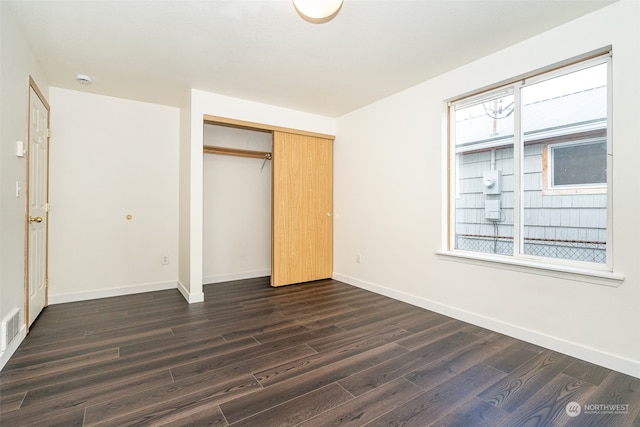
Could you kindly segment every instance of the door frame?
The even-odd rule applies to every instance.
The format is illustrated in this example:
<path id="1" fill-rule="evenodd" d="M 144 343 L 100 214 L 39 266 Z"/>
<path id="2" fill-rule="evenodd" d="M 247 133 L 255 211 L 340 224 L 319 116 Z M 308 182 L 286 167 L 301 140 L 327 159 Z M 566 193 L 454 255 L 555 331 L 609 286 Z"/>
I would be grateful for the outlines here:
<path id="1" fill-rule="evenodd" d="M 48 205 L 49 198 L 50 152 L 50 105 L 40 90 L 32 76 L 29 77 L 27 104 L 27 120 L 26 157 L 25 200 L 25 239 L 24 243 L 25 251 L 24 274 L 25 307 L 24 312 L 24 318 L 27 334 L 29 331 L 29 303 L 30 299 L 29 292 L 29 263 L 30 259 L 29 236 L 29 208 L 30 186 L 30 154 L 29 146 L 31 126 L 31 88 L 35 93 L 47 111 L 47 136 L 46 140 L 47 148 L 47 171 L 46 175 L 47 179 L 46 197 Z M 49 229 L 49 210 L 47 209 L 45 221 L 45 236 L 46 240 L 45 249 L 45 298 L 44 307 L 48 307 L 48 263 Z"/>

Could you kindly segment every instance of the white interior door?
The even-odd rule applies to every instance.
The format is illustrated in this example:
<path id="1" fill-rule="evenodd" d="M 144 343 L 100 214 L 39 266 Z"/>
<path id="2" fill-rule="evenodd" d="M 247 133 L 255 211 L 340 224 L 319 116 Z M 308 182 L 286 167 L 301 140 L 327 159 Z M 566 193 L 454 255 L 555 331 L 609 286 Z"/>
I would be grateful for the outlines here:
<path id="1" fill-rule="evenodd" d="M 49 107 L 45 100 L 40 97 L 39 91 L 30 85 L 29 105 L 28 183 L 27 188 L 28 197 L 27 230 L 27 258 L 28 326 L 32 324 L 45 306 L 47 301 L 47 269 L 48 225 L 48 155 L 49 139 L 48 135 L 49 121 Z"/>

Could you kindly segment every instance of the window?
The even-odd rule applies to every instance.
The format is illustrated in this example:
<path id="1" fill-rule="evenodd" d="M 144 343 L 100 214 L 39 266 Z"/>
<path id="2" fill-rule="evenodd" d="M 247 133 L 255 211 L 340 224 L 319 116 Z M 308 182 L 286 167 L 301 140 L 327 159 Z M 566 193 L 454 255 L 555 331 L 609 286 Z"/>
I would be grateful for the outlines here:
<path id="1" fill-rule="evenodd" d="M 592 269 L 611 270 L 609 219 L 610 181 L 609 100 L 610 56 L 606 54 L 599 57 L 531 77 L 450 103 L 450 182 L 449 251 L 488 254 L 504 260 L 530 260 L 547 264 L 558 264 Z"/>
<path id="2" fill-rule="evenodd" d="M 606 186 L 606 140 L 597 140 L 584 142 L 556 144 L 548 146 L 550 163 L 548 170 L 550 177 L 550 188 L 573 188 L 578 189 L 592 187 L 599 187 Z"/>

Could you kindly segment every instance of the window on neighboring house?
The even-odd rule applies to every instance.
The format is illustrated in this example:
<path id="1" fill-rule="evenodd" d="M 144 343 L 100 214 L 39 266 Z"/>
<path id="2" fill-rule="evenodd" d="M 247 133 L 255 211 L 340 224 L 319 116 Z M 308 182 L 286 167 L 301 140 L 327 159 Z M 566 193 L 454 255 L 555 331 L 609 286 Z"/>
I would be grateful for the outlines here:
<path id="1" fill-rule="evenodd" d="M 610 58 L 608 54 L 543 74 L 536 75 L 493 90 L 471 96 L 450 103 L 450 190 L 449 250 L 461 251 L 524 259 L 601 269 L 611 269 L 609 207 L 610 187 L 609 94 Z"/>
<path id="2" fill-rule="evenodd" d="M 547 156 L 549 165 L 546 171 L 548 175 L 549 185 L 545 188 L 562 189 L 588 190 L 593 188 L 606 190 L 606 162 L 607 158 L 606 153 L 606 139 L 597 139 L 571 143 L 552 144 L 547 146 Z"/>

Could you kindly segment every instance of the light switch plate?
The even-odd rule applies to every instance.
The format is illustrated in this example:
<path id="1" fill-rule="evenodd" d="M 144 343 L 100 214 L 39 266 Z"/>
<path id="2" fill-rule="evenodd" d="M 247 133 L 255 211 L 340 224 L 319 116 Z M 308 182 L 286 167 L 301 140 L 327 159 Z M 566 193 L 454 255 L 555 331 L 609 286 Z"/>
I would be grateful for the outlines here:
<path id="1" fill-rule="evenodd" d="M 24 157 L 25 155 L 24 142 L 22 141 L 16 141 L 16 153 L 17 157 Z"/>

